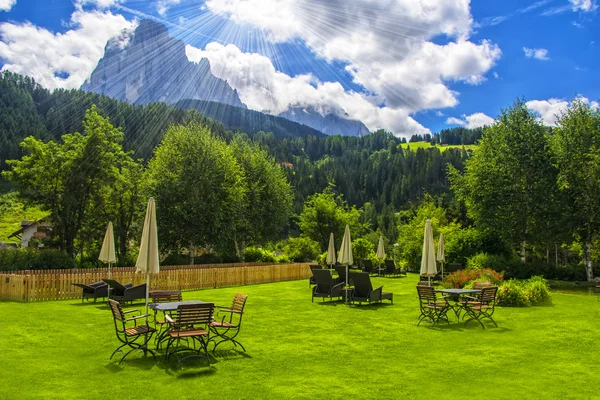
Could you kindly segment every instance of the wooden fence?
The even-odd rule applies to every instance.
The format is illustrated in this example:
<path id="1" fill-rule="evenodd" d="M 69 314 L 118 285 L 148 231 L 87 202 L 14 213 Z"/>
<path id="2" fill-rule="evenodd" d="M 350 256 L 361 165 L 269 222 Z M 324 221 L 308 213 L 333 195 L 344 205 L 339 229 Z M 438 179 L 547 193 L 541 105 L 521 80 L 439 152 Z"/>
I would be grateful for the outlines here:
<path id="1" fill-rule="evenodd" d="M 161 267 L 159 275 L 151 275 L 150 284 L 150 290 L 193 290 L 302 279 L 309 278 L 311 273 L 307 263 L 283 264 L 252 263 L 240 263 L 236 264 L 225 264 Z M 81 289 L 71 284 L 76 283 L 90 284 L 108 277 L 108 272 L 106 268 L 93 269 L 14 271 L 10 273 L 0 273 L 0 300 L 26 302 L 46 301 L 81 298 Z M 111 278 L 123 283 L 131 282 L 135 285 L 145 283 L 145 275 L 135 273 L 135 268 L 131 267 L 124 268 L 112 268 Z"/>

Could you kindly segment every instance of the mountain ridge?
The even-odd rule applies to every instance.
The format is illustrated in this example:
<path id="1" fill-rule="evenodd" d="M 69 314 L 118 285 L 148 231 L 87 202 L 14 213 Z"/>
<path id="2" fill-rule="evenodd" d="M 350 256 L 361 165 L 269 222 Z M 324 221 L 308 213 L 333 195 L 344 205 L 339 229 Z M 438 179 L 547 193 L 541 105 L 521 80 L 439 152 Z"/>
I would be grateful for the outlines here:
<path id="1" fill-rule="evenodd" d="M 240 101 L 239 94 L 226 81 L 216 77 L 212 74 L 208 60 L 203 58 L 199 63 L 193 63 L 186 58 L 184 42 L 170 36 L 167 27 L 162 24 L 149 20 L 142 20 L 134 31 L 124 31 L 119 35 L 109 40 L 106 45 L 104 55 L 90 76 L 81 87 L 82 90 L 103 94 L 118 100 L 123 100 L 136 105 L 142 105 L 154 102 L 163 102 L 171 104 L 183 99 L 193 99 L 214 101 L 239 107 L 246 108 L 245 104 Z"/>

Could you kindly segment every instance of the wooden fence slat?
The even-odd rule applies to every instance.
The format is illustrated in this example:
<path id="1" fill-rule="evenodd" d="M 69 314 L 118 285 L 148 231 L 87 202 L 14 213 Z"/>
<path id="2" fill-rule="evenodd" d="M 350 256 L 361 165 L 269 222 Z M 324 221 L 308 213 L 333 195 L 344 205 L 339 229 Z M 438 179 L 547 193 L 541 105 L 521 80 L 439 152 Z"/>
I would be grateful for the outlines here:
<path id="1" fill-rule="evenodd" d="M 307 279 L 311 273 L 308 264 L 300 263 L 277 265 L 270 263 L 239 263 L 229 264 L 170 266 L 161 267 L 160 273 L 151 277 L 150 290 L 193 290 L 222 287 L 236 286 L 290 280 Z M 97 268 L 93 269 L 13 271 L 9 273 L 0 273 L 0 301 L 30 302 L 60 300 L 65 299 L 79 299 L 82 291 L 72 283 L 81 283 L 88 284 L 99 281 L 107 276 L 107 268 Z M 136 274 L 133 267 L 112 268 L 112 278 L 123 283 L 131 282 L 135 285 L 145 283 L 145 276 L 141 274 Z"/>

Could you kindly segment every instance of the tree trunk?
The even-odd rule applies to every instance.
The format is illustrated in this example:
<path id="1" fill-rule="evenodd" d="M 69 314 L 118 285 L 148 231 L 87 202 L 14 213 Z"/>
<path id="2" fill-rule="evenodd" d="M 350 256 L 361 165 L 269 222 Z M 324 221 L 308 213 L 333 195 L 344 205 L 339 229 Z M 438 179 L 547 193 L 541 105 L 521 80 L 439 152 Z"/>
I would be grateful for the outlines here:
<path id="1" fill-rule="evenodd" d="M 526 263 L 526 240 L 523 240 L 521 250 L 521 261 L 522 263 Z"/>
<path id="2" fill-rule="evenodd" d="M 546 263 L 549 264 L 550 264 L 550 250 L 548 247 L 546 250 Z"/>
<path id="3" fill-rule="evenodd" d="M 588 240 L 585 245 L 584 256 L 584 261 L 586 269 L 587 280 L 592 282 L 593 278 L 593 273 L 591 255 L 591 249 L 592 245 L 590 240 Z"/>
<path id="4" fill-rule="evenodd" d="M 195 247 L 193 243 L 190 243 L 188 250 L 189 256 L 189 265 L 194 265 L 195 251 Z"/>

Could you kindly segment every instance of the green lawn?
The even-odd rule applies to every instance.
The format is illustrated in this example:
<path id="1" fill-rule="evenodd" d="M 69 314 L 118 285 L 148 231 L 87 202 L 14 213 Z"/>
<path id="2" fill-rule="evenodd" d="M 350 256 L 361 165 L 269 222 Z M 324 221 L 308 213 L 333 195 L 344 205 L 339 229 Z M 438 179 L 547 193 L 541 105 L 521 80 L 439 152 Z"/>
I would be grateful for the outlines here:
<path id="1" fill-rule="evenodd" d="M 430 142 L 413 142 L 409 143 L 402 143 L 401 145 L 404 150 L 410 147 L 411 150 L 415 151 L 419 148 L 426 149 L 436 147 L 442 152 L 446 150 L 451 148 L 460 149 L 464 148 L 466 150 L 470 149 L 471 150 L 476 150 L 478 147 L 478 145 L 445 145 L 441 146 L 437 145 L 433 147 Z"/>
<path id="2" fill-rule="evenodd" d="M 426 322 L 417 328 L 418 306 L 415 287 L 417 275 L 410 275 L 406 278 L 373 278 L 374 283 L 394 292 L 394 305 L 350 307 L 343 304 L 311 303 L 307 280 L 190 292 L 184 292 L 184 299 L 201 299 L 227 305 L 236 291 L 249 294 L 241 339 L 248 351 L 244 356 L 228 347 L 218 353 L 210 369 L 194 360 L 180 371 L 175 363 L 132 355 L 120 366 L 107 358 L 117 346 L 111 314 L 105 305 L 70 300 L 44 303 L 0 303 L 0 369 L 0 398 L 5 399 L 239 399 L 276 399 L 299 398 L 312 399 L 489 398 L 500 399 L 600 398 L 600 301 L 592 295 L 553 294 L 553 306 L 527 308 L 499 308 L 496 313 L 497 329 L 490 323 L 484 331 L 477 323 L 444 325 L 432 329 Z"/>

